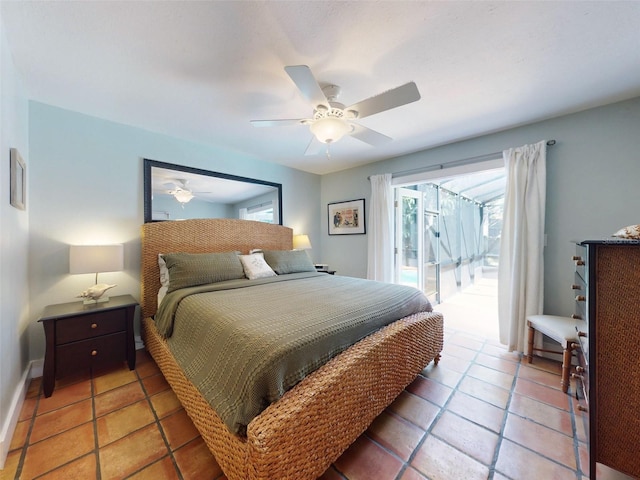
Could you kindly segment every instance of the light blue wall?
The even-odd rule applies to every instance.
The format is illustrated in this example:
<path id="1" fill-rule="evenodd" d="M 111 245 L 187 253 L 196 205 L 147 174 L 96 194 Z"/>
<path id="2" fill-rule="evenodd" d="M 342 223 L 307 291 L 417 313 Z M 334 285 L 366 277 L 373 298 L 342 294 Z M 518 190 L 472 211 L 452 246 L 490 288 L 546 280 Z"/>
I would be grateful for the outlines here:
<path id="1" fill-rule="evenodd" d="M 320 176 L 261 161 L 257 159 L 103 120 L 31 101 L 29 111 L 31 194 L 30 220 L 29 277 L 31 293 L 30 358 L 41 358 L 44 353 L 44 338 L 41 325 L 35 322 L 43 307 L 48 304 L 74 301 L 77 294 L 93 282 L 93 275 L 68 275 L 68 244 L 125 243 L 125 272 L 100 274 L 99 282 L 119 284 L 110 295 L 129 294 L 139 298 L 140 252 L 140 226 L 143 222 L 143 158 L 147 158 L 235 175 L 250 177 L 283 184 L 283 224 L 304 232 L 319 240 L 317 204 L 320 193 Z"/>
<path id="2" fill-rule="evenodd" d="M 7 46 L 2 18 L 0 18 L 0 418 L 0 467 L 2 466 L 11 441 L 13 425 L 17 420 L 22 399 L 20 394 L 25 387 L 23 377 L 29 364 L 28 337 L 29 311 L 27 270 L 28 260 L 28 227 L 31 198 L 27 187 L 26 210 L 18 210 L 10 205 L 10 170 L 9 153 L 11 148 L 17 148 L 27 165 L 27 184 L 30 178 L 30 158 L 28 140 L 28 110 L 26 96 L 20 79 Z"/>
<path id="3" fill-rule="evenodd" d="M 545 250 L 545 312 L 569 316 L 574 311 L 573 294 L 570 287 L 573 282 L 573 246 L 570 240 L 607 237 L 623 226 L 640 223 L 640 97 L 632 100 L 593 109 L 425 151 L 323 176 L 321 192 L 321 218 L 322 242 L 321 261 L 338 270 L 339 274 L 366 277 L 367 235 L 339 236 L 328 236 L 326 222 L 327 203 L 365 197 L 368 221 L 369 210 L 370 186 L 367 177 L 374 174 L 399 172 L 487 154 L 545 139 L 557 139 L 557 144 L 547 149 L 547 199 L 546 218 L 547 246 Z"/>

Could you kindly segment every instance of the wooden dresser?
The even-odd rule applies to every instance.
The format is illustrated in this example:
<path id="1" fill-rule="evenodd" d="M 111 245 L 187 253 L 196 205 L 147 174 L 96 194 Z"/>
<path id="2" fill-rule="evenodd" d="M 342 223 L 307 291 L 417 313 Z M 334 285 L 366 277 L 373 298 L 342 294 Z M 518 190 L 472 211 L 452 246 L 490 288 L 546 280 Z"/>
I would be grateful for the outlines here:
<path id="1" fill-rule="evenodd" d="M 601 240 L 578 242 L 576 246 L 576 268 L 574 288 L 576 295 L 576 316 L 586 320 L 587 331 L 579 333 L 582 355 L 578 355 L 580 363 L 577 374 L 583 378 L 584 394 L 589 413 L 588 418 L 590 469 L 589 475 L 592 480 L 610 478 L 610 474 L 619 472 L 636 478 L 640 477 L 640 357 L 638 350 L 640 343 L 640 240 Z"/>

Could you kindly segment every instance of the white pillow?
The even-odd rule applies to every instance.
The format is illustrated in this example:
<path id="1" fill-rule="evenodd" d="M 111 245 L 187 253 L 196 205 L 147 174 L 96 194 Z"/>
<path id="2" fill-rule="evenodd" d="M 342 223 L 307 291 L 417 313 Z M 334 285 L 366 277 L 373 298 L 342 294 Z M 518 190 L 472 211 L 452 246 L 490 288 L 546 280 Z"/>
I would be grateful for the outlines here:
<path id="1" fill-rule="evenodd" d="M 167 292 L 170 281 L 169 272 L 165 261 L 162 256 L 162 254 L 158 254 L 158 261 L 160 272 L 160 278 L 161 286 L 157 295 L 157 305 L 159 306 L 165 296 Z"/>
<path id="2" fill-rule="evenodd" d="M 243 255 L 239 255 L 245 274 L 250 279 L 255 279 L 276 276 L 276 274 L 270 266 L 266 262 L 262 254 L 256 253 L 257 254 Z"/>
<path id="3" fill-rule="evenodd" d="M 157 296 L 157 306 L 159 306 L 166 295 L 168 291 L 168 287 L 164 286 L 161 286 L 159 290 Z"/>
<path id="4" fill-rule="evenodd" d="M 169 271 L 167 267 L 164 259 L 161 254 L 158 254 L 158 261 L 160 273 L 160 282 L 163 287 L 168 287 L 170 282 Z"/>

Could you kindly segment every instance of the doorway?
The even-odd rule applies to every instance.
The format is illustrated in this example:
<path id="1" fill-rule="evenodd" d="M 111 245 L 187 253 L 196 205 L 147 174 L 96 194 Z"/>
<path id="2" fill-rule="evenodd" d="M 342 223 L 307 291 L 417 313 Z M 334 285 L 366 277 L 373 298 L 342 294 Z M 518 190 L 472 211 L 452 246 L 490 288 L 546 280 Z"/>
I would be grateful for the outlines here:
<path id="1" fill-rule="evenodd" d="M 459 173 L 442 170 L 439 176 L 397 185 L 395 189 L 395 282 L 413 286 L 424 292 L 430 300 L 447 317 L 447 324 L 463 330 L 477 332 L 485 336 L 498 338 L 497 301 L 497 273 L 505 187 L 504 168 L 500 160 L 498 169 L 494 161 L 489 167 L 478 171 Z"/>

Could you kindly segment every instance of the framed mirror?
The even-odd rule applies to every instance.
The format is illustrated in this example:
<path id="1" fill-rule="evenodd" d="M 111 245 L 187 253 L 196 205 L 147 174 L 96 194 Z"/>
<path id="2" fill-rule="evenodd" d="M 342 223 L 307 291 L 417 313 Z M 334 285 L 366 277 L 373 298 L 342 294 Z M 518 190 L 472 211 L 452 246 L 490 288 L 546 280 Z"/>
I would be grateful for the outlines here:
<path id="1" fill-rule="evenodd" d="M 144 222 L 188 219 L 195 218 L 241 218 L 278 224 L 282 224 L 282 184 L 227 174 L 147 159 L 143 159 L 144 177 Z"/>

